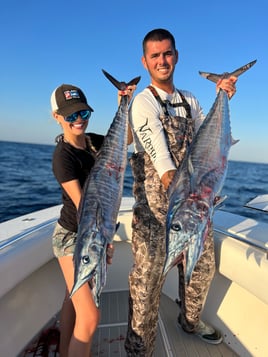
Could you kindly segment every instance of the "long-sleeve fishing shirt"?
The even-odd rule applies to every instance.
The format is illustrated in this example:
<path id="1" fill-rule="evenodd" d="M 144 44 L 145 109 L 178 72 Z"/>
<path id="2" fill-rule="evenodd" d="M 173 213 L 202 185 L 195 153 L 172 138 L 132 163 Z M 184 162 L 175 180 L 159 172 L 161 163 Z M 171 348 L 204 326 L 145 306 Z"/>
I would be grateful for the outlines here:
<path id="1" fill-rule="evenodd" d="M 159 103 L 148 88 L 146 88 L 135 97 L 130 108 L 130 123 L 133 130 L 133 136 L 134 152 L 141 152 L 146 151 L 149 155 L 160 178 L 161 178 L 164 173 L 170 170 L 176 169 L 169 152 L 163 127 L 159 118 L 163 111 Z M 189 92 L 184 90 L 180 90 L 191 107 L 191 113 L 195 128 L 195 132 L 197 132 L 205 117 L 202 109 L 197 99 Z M 155 87 L 162 101 L 167 101 L 173 104 L 182 102 L 182 98 L 177 90 L 170 94 L 156 87 Z M 186 117 L 186 110 L 182 107 L 173 107 L 168 104 L 168 110 L 171 115 Z"/>

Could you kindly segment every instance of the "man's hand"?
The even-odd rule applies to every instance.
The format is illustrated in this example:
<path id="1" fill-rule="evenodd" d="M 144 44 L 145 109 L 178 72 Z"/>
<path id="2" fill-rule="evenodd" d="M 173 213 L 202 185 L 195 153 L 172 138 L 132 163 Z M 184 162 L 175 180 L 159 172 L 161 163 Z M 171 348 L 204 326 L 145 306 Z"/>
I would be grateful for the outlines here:
<path id="1" fill-rule="evenodd" d="M 166 171 L 163 175 L 162 174 L 161 181 L 165 189 L 167 190 L 169 186 L 172 181 L 175 174 L 176 170 L 168 170 L 170 171 Z"/>
<path id="2" fill-rule="evenodd" d="M 230 76 L 232 77 L 220 79 L 217 83 L 216 88 L 217 94 L 219 90 L 222 89 L 227 93 L 229 99 L 233 98 L 232 97 L 236 92 L 236 88 L 235 84 L 237 80 L 237 77 L 233 76 Z"/>

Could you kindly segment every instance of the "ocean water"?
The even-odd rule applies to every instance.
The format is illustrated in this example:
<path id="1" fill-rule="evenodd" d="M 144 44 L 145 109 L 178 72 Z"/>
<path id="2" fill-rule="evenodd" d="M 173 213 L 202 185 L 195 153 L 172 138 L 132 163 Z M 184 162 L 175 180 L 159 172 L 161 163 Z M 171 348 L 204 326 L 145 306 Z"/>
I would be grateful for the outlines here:
<path id="1" fill-rule="evenodd" d="M 10 219 L 55 205 L 61 204 L 61 190 L 53 175 L 51 167 L 51 163 L 54 146 L 50 145 L 29 144 L 21 143 L 0 141 L 0 163 L 1 167 L 0 182 L 0 223 Z M 263 212 L 243 207 L 247 202 L 258 195 L 264 194 L 268 194 L 268 164 L 252 163 L 233 161 L 229 161 L 229 165 L 226 180 L 222 191 L 222 195 L 227 195 L 227 198 L 220 209 L 235 213 L 244 215 L 251 218 L 258 219 L 268 223 L 268 213 L 261 213 Z M 132 196 L 132 184 L 133 180 L 129 164 L 126 170 L 123 196 Z"/>

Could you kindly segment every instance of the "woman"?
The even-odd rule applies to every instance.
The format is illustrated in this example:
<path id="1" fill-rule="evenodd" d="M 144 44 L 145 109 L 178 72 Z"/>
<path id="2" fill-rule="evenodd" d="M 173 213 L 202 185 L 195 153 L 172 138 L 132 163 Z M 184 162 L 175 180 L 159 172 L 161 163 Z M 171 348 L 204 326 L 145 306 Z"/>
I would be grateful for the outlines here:
<path id="1" fill-rule="evenodd" d="M 77 212 L 82 193 L 83 186 L 94 164 L 96 154 L 101 147 L 104 137 L 100 135 L 91 133 L 85 134 L 89 119 L 93 111 L 81 89 L 73 85 L 63 84 L 54 90 L 51 96 L 51 104 L 53 116 L 64 132 L 56 138 L 57 145 L 53 157 L 53 172 L 62 189 L 63 206 L 53 236 L 53 251 L 59 262 L 66 284 L 66 291 L 61 313 L 60 324 L 61 335 L 60 342 L 60 357 L 85 356 L 90 356 L 92 340 L 100 319 L 100 312 L 94 303 L 89 284 L 83 284 L 70 300 L 69 295 L 74 282 L 74 267 L 73 260 L 78 226 L 77 221 Z M 113 246 L 108 244 L 107 253 L 107 263 L 112 264 Z M 119 91 L 118 96 L 128 94 L 130 98 L 135 85 L 127 88 L 127 92 Z"/>

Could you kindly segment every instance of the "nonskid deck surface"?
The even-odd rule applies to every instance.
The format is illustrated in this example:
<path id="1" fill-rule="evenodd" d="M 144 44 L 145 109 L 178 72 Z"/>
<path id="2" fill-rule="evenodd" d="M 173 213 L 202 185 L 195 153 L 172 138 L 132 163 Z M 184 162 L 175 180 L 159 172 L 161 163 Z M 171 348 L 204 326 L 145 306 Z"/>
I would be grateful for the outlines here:
<path id="1" fill-rule="evenodd" d="M 233 352 L 223 343 L 219 345 L 210 345 L 201 341 L 198 337 L 184 333 L 176 324 L 176 318 L 178 314 L 178 305 L 163 293 L 161 297 L 159 320 L 159 325 L 155 350 L 154 357 L 174 357 L 178 356 L 199 357 L 218 357 L 222 356 L 227 357 L 234 357 L 238 356 Z M 128 291 L 117 291 L 115 292 L 106 292 L 102 293 L 101 304 L 101 321 L 97 331 L 94 337 L 92 352 L 92 357 L 126 356 L 124 348 L 124 344 L 127 328 L 128 300 Z M 58 317 L 56 315 L 35 339 L 34 339 L 24 352 L 17 357 L 35 357 L 39 356 L 46 357 L 58 357 L 59 340 Z"/>

